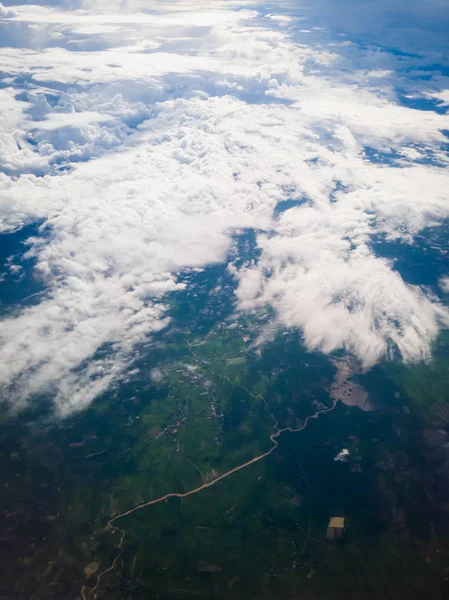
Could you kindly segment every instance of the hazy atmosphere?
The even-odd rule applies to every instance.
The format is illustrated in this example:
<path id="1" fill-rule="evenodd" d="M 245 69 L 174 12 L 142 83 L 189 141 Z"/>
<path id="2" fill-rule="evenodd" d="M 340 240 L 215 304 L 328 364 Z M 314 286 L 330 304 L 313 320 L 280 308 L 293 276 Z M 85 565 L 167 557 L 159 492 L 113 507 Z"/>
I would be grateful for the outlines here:
<path id="1" fill-rule="evenodd" d="M 449 378 L 449 258 L 449 5 L 447 0 L 294 0 L 285 2 L 100 0 L 25 2 L 4 0 L 0 5 L 0 404 L 6 500 L 3 538 L 12 566 L 0 587 L 4 598 L 183 598 L 192 593 L 203 598 L 380 598 L 440 598 L 447 592 L 449 516 Z M 228 490 L 206 505 L 224 515 L 232 509 L 243 529 L 233 539 L 227 528 L 198 521 L 202 509 L 183 498 L 210 486 L 218 492 L 222 477 Z M 141 508 L 180 497 L 198 516 L 164 516 L 161 508 Z M 376 573 L 348 566 L 349 580 L 336 587 L 332 573 L 352 560 L 371 561 Z M 272 486 L 262 495 L 267 506 L 251 505 L 256 483 Z M 331 482 L 346 481 L 353 494 L 330 491 Z M 389 556 L 404 556 L 402 566 L 384 566 Z M 145 543 L 138 536 L 140 526 L 151 533 Z M 346 520 L 346 525 L 328 524 L 328 517 Z M 326 540 L 337 526 L 338 544 Z M 275 545 L 288 538 L 288 552 Z M 268 472 L 251 471 L 261 462 Z"/>

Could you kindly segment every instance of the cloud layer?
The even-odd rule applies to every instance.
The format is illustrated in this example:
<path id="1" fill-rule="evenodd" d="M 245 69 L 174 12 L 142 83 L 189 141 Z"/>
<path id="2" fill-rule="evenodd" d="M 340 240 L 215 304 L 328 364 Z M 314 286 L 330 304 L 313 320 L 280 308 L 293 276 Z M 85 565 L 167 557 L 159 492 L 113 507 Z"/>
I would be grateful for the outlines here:
<path id="1" fill-rule="evenodd" d="M 163 295 L 182 287 L 177 278 L 181 271 L 225 260 L 234 230 L 249 226 L 257 229 L 261 259 L 236 271 L 238 309 L 251 311 L 267 304 L 274 306 L 278 326 L 300 328 L 309 347 L 327 352 L 346 347 L 368 366 L 391 350 L 408 360 L 429 356 L 431 341 L 449 321 L 447 309 L 429 291 L 405 284 L 390 262 L 375 255 L 370 242 L 378 234 L 412 244 L 415 233 L 449 216 L 446 135 L 449 119 L 444 110 L 418 110 L 401 101 L 402 94 L 440 107 L 448 92 L 449 82 L 441 72 L 433 81 L 409 76 L 410 70 L 429 69 L 431 56 L 407 56 L 360 46 L 344 36 L 316 29 L 312 5 L 296 5 L 282 11 L 238 3 L 160 3 L 148 10 L 148 3 L 120 3 L 103 11 L 101 3 L 54 3 L 50 6 L 18 5 L 0 7 L 2 86 L 0 90 L 0 210 L 3 231 L 12 231 L 32 222 L 41 222 L 41 235 L 31 238 L 27 256 L 36 260 L 36 272 L 47 288 L 41 302 L 6 315 L 0 325 L 0 382 L 3 399 L 18 408 L 39 395 L 51 396 L 60 415 L 80 409 L 125 373 L 141 342 L 167 324 Z M 300 199 L 300 203 L 279 215 L 275 209 L 280 201 Z"/>

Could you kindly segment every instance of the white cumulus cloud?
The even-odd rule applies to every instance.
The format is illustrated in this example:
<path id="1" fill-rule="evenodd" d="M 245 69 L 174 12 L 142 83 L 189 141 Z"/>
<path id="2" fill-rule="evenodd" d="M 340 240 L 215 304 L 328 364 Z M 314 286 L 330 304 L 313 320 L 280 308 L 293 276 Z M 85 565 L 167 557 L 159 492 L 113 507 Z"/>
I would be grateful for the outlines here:
<path id="1" fill-rule="evenodd" d="M 0 24 L 0 57 L 5 81 L 0 93 L 0 214 L 2 231 L 14 231 L 30 223 L 40 223 L 40 233 L 29 240 L 28 257 L 35 260 L 35 273 L 46 288 L 39 303 L 6 313 L 0 323 L 0 389 L 6 402 L 18 408 L 41 395 L 51 398 L 62 416 L 86 406 L 129 369 L 142 344 L 169 322 L 164 300 L 166 293 L 182 289 L 179 273 L 225 260 L 235 231 L 245 227 L 257 229 L 261 258 L 236 271 L 238 309 L 251 311 L 269 303 L 275 310 L 275 325 L 300 328 L 308 347 L 330 352 L 341 347 L 351 351 L 368 367 L 386 353 L 398 352 L 407 361 L 427 356 L 440 327 L 448 324 L 448 311 L 428 290 L 406 284 L 391 262 L 374 254 L 371 242 L 377 234 L 409 243 L 422 228 L 440 223 L 449 215 L 447 156 L 443 148 L 449 116 L 409 108 L 398 101 L 395 89 L 396 55 L 389 61 L 354 44 L 338 44 L 325 30 L 309 28 L 310 36 L 294 29 L 307 15 L 264 13 L 263 5 L 185 1 L 148 7 L 147 2 L 20 4 Z M 372 162 L 366 148 L 396 158 L 394 162 Z M 278 202 L 301 198 L 301 204 L 276 215 Z M 438 94 L 444 83 L 438 80 L 438 89 L 419 87 L 421 97 Z"/>

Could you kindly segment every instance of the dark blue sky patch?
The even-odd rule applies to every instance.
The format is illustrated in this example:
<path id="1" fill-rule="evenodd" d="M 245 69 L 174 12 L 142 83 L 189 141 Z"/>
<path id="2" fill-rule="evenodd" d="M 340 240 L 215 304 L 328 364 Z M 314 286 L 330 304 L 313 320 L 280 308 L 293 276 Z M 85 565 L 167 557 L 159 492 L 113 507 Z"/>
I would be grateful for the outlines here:
<path id="1" fill-rule="evenodd" d="M 346 193 L 348 191 L 348 187 L 339 180 L 338 180 L 334 182 L 334 188 L 331 192 L 329 198 L 331 203 L 332 202 L 337 202 L 337 194 L 340 192 Z"/>
<path id="2" fill-rule="evenodd" d="M 257 230 L 247 228 L 235 233 L 233 237 L 233 243 L 229 251 L 226 262 L 210 265 L 199 271 L 188 269 L 179 276 L 178 281 L 186 284 L 185 290 L 173 292 L 167 296 L 170 307 L 169 313 L 173 318 L 177 326 L 191 327 L 193 322 L 197 323 L 198 328 L 203 331 L 211 329 L 216 321 L 228 318 L 234 313 L 236 300 L 235 291 L 238 286 L 238 281 L 227 268 L 229 263 L 233 263 L 239 270 L 252 262 L 257 262 L 261 252 L 257 244 Z"/>
<path id="3" fill-rule="evenodd" d="M 371 244 L 371 248 L 377 256 L 392 260 L 394 264 L 394 269 L 398 271 L 404 281 L 413 285 L 430 286 L 435 293 L 441 294 L 438 284 L 441 277 L 449 275 L 449 257 L 448 252 L 449 244 L 449 222 L 446 221 L 442 226 L 424 229 L 420 235 L 416 236 L 414 245 L 398 241 L 387 240 L 384 236 L 377 236 Z"/>
<path id="4" fill-rule="evenodd" d="M 418 97 L 401 94 L 397 97 L 402 105 L 416 110 L 425 111 L 432 111 L 442 115 L 448 111 L 448 107 L 443 105 L 439 100 L 430 98 Z"/>
<path id="5" fill-rule="evenodd" d="M 306 204 L 310 202 L 310 198 L 305 197 L 297 199 L 290 199 L 278 202 L 273 212 L 273 215 L 276 219 L 281 214 L 292 208 Z"/>
<path id="6" fill-rule="evenodd" d="M 393 149 L 388 152 L 367 146 L 364 147 L 364 158 L 370 162 L 376 164 L 388 166 L 396 168 L 403 168 L 408 167 L 412 164 L 430 165 L 442 168 L 448 166 L 441 160 L 440 152 L 447 153 L 449 149 L 449 144 L 443 144 L 432 149 L 419 145 L 410 144 L 402 149 L 414 149 L 418 151 L 421 156 L 410 159 L 406 154 L 402 154 Z"/>
<path id="7" fill-rule="evenodd" d="M 364 157 L 370 162 L 377 164 L 383 164 L 393 166 L 404 166 L 406 165 L 401 165 L 396 162 L 404 157 L 395 151 L 386 152 L 370 147 L 366 146 L 364 149 Z"/>
<path id="8" fill-rule="evenodd" d="M 0 314 L 5 312 L 19 304 L 30 305 L 39 301 L 39 294 L 45 290 L 43 282 L 35 277 L 34 271 L 35 259 L 25 259 L 24 255 L 30 247 L 26 242 L 31 237 L 39 235 L 39 223 L 31 224 L 11 233 L 3 233 L 0 237 Z"/>

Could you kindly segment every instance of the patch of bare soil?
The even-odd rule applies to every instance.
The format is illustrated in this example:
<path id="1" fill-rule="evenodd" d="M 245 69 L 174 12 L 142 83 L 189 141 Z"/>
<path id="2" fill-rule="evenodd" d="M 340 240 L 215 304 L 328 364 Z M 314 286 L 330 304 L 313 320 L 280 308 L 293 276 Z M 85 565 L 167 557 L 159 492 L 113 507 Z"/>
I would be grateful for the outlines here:
<path id="1" fill-rule="evenodd" d="M 348 406 L 356 406 L 365 411 L 370 411 L 375 409 L 369 400 L 367 391 L 360 385 L 353 381 L 353 377 L 361 372 L 360 368 L 354 360 L 350 357 L 344 357 L 344 358 L 332 361 L 338 370 L 330 389 L 330 393 L 333 398 L 341 401 Z"/>

